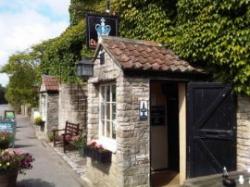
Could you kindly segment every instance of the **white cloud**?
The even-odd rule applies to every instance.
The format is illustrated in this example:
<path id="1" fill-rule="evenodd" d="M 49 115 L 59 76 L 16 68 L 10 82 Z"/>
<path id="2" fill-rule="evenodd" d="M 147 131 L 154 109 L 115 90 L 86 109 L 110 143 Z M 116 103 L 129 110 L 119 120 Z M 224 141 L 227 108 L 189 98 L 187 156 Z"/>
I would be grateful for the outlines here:
<path id="1" fill-rule="evenodd" d="M 44 40 L 58 36 L 62 32 L 63 32 L 68 25 L 68 12 L 69 0 L 21 0 L 16 0 L 17 3 L 9 2 L 7 5 L 7 1 L 0 0 L 0 9 L 1 11 L 1 6 L 11 6 L 12 10 L 17 8 L 20 3 L 20 11 L 14 12 L 9 11 L 4 12 L 0 12 L 0 67 L 6 63 L 10 55 L 18 51 L 22 51 Z M 45 5 L 50 7 L 54 11 L 54 15 L 46 15 L 39 13 L 38 9 L 40 5 Z M 6 85 L 7 82 L 6 75 L 0 75 L 0 84 Z M 53 16 L 60 16 L 64 14 L 66 14 L 65 19 L 61 19 L 56 21 L 51 18 Z"/>
<path id="2" fill-rule="evenodd" d="M 66 11 L 67 13 L 70 3 L 70 1 L 68 0 L 63 0 L 65 1 L 59 0 L 32 0 L 33 5 L 38 6 L 40 6 L 42 4 L 47 4 L 51 9 L 55 11 L 55 13 L 60 14 L 65 14 Z M 29 2 L 31 1 L 29 0 L 28 0 Z"/>

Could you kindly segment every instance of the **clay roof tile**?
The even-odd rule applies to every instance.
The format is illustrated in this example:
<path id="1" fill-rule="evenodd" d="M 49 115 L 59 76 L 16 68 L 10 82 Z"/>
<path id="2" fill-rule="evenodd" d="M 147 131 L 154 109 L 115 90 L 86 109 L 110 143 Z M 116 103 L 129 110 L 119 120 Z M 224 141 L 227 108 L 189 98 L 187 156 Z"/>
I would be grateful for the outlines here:
<path id="1" fill-rule="evenodd" d="M 169 49 L 167 49 L 154 42 L 149 41 L 133 40 L 124 38 L 114 37 L 104 37 L 101 43 L 111 53 L 113 58 L 115 58 L 118 63 L 120 63 L 122 68 L 128 69 L 145 70 L 162 71 L 183 72 L 183 73 L 187 72 L 204 73 L 202 69 L 191 65 L 191 64 L 186 61 L 182 60 Z"/>
<path id="2" fill-rule="evenodd" d="M 42 84 L 44 85 L 45 89 L 45 91 L 58 91 L 59 89 L 59 82 L 57 78 L 53 76 L 46 75 L 42 75 Z"/>

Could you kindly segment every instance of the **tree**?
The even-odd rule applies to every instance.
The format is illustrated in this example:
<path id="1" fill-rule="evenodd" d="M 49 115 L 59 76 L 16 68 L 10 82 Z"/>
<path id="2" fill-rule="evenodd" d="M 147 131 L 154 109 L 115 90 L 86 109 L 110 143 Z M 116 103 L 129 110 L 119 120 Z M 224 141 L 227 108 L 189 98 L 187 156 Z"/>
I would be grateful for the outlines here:
<path id="1" fill-rule="evenodd" d="M 6 93 L 6 98 L 11 105 L 16 109 L 20 109 L 20 105 L 28 103 L 32 105 L 32 106 L 36 106 L 37 104 L 37 90 L 35 89 L 38 82 L 37 77 L 37 71 L 38 73 L 37 67 L 38 67 L 37 63 L 32 55 L 28 53 L 19 53 L 12 55 L 9 59 L 8 63 L 2 68 L 1 72 L 9 74 L 10 78 Z"/>

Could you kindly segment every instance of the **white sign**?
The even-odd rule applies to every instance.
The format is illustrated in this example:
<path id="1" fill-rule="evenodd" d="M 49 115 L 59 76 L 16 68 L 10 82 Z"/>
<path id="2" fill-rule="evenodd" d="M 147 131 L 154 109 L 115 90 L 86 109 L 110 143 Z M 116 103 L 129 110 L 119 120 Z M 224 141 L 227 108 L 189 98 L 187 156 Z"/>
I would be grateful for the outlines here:
<path id="1" fill-rule="evenodd" d="M 140 120 L 147 120 L 148 118 L 148 101 L 142 100 L 140 102 L 139 114 Z"/>

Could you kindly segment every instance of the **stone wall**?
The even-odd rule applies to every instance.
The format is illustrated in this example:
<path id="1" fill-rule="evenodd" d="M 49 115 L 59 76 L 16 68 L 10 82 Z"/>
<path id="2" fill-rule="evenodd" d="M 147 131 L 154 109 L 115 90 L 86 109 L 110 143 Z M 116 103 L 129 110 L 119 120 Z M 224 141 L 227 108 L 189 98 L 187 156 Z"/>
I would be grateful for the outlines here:
<path id="1" fill-rule="evenodd" d="M 47 134 L 52 131 L 53 128 L 57 128 L 58 126 L 58 113 L 59 101 L 59 97 L 58 93 L 49 93 L 47 97 L 47 119 L 45 127 L 45 133 Z"/>
<path id="2" fill-rule="evenodd" d="M 149 79 L 133 78 L 126 78 L 118 65 L 105 53 L 105 64 L 100 65 L 99 60 L 95 60 L 94 73 L 94 77 L 89 79 L 88 84 L 88 142 L 92 139 L 98 139 L 99 115 L 99 86 L 104 83 L 115 82 L 116 84 L 116 95 L 117 105 L 116 118 L 117 122 L 116 137 L 117 150 L 112 155 L 112 163 L 109 165 L 104 165 L 92 162 L 88 157 L 87 161 L 86 178 L 91 181 L 93 186 L 111 187 L 112 186 L 116 187 L 129 186 L 150 186 L 149 179 L 150 169 L 149 162 L 149 121 L 139 121 L 139 100 L 149 100 Z"/>
<path id="3" fill-rule="evenodd" d="M 238 96 L 237 115 L 237 170 L 241 170 L 246 169 L 250 167 L 250 97 L 248 97 Z"/>
<path id="4" fill-rule="evenodd" d="M 150 94 L 150 83 L 148 79 L 136 78 L 125 78 L 123 82 L 121 87 L 118 89 L 117 100 L 117 118 L 118 127 L 117 132 L 117 139 L 118 147 L 117 154 L 121 156 L 122 164 L 122 169 L 124 180 L 123 186 L 129 187 L 130 186 L 146 186 L 144 187 L 150 186 L 150 151 L 149 146 L 150 130 L 149 121 L 140 121 L 139 116 L 139 104 L 140 100 L 145 100 L 149 102 Z"/>
<path id="5" fill-rule="evenodd" d="M 58 92 L 41 92 L 39 95 L 39 111 L 41 115 L 42 118 L 45 122 L 44 130 L 42 131 L 40 131 L 40 127 L 36 129 L 39 130 L 39 132 L 37 132 L 37 136 L 41 139 L 47 139 L 49 134 L 52 130 L 53 128 L 57 128 L 58 126 L 58 107 L 59 103 L 58 98 L 59 97 Z"/>
<path id="6" fill-rule="evenodd" d="M 86 111 L 87 105 L 86 101 L 87 97 L 87 88 L 86 84 L 78 85 L 61 84 L 59 90 L 59 113 L 58 111 L 59 119 L 59 128 L 61 129 L 65 127 L 66 120 L 67 121 L 74 123 L 80 123 L 81 127 L 86 133 Z"/>
<path id="7" fill-rule="evenodd" d="M 114 64 L 107 54 L 105 55 L 106 63 L 101 66 L 99 60 L 95 60 L 94 72 L 94 76 L 88 80 L 88 136 L 88 141 L 94 139 L 98 139 L 99 115 L 99 85 L 103 83 L 112 82 L 116 82 L 117 87 L 121 86 L 120 81 L 121 83 L 122 75 L 121 77 L 122 72 L 116 64 Z M 112 154 L 112 163 L 108 165 L 105 165 L 93 162 L 90 158 L 87 159 L 87 163 L 86 176 L 87 180 L 91 183 L 91 186 L 98 187 L 108 187 L 112 186 L 117 187 L 123 186 L 123 177 L 121 169 L 122 158 L 117 156 L 120 154 L 117 152 Z"/>

